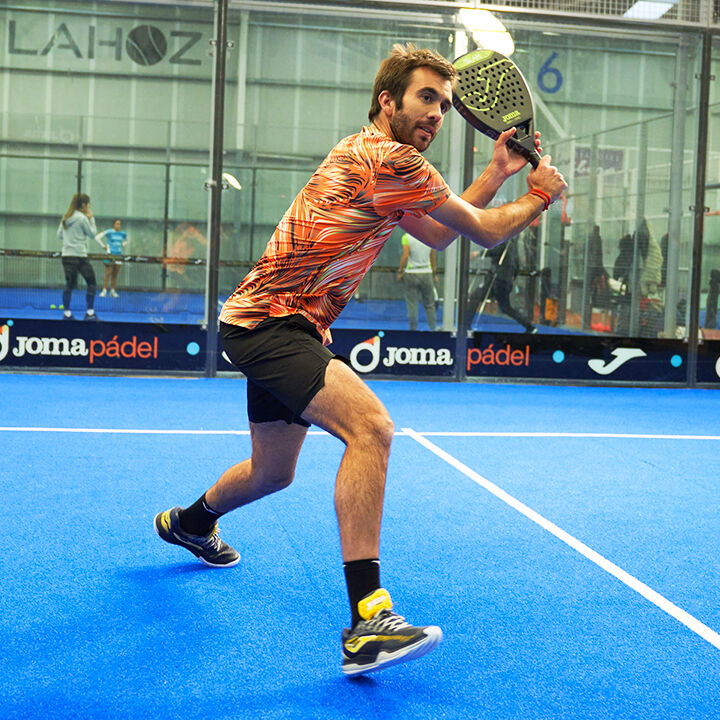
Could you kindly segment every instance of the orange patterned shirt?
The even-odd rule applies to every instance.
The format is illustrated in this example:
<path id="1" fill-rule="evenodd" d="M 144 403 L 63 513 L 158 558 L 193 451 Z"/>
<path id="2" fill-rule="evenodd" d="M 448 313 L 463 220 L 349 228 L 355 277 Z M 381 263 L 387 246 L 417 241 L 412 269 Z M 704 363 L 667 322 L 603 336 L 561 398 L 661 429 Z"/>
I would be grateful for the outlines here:
<path id="1" fill-rule="evenodd" d="M 226 302 L 220 314 L 220 321 L 250 329 L 267 318 L 301 314 L 315 325 L 327 345 L 331 340 L 329 329 L 351 297 L 405 212 L 420 216 L 433 210 L 448 198 L 451 191 L 437 170 L 412 146 L 396 142 L 373 127 L 364 127 L 360 133 L 345 138 L 336 145 L 298 195 L 278 225 L 262 256 Z"/>

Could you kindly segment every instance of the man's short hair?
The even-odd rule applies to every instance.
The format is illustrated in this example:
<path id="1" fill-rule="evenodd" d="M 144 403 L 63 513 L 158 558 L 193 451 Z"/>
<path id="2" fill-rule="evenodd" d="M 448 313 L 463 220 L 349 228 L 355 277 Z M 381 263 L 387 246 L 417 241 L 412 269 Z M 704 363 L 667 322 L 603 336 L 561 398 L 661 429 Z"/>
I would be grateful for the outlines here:
<path id="1" fill-rule="evenodd" d="M 435 51 L 428 49 L 419 49 L 410 43 L 405 45 L 399 44 L 394 45 L 390 54 L 381 64 L 375 79 L 373 90 L 373 95 L 368 117 L 371 123 L 381 110 L 378 97 L 381 92 L 388 91 L 395 102 L 397 108 L 402 108 L 402 101 L 412 73 L 417 68 L 426 67 L 436 72 L 454 85 L 456 70 L 450 62 Z"/>

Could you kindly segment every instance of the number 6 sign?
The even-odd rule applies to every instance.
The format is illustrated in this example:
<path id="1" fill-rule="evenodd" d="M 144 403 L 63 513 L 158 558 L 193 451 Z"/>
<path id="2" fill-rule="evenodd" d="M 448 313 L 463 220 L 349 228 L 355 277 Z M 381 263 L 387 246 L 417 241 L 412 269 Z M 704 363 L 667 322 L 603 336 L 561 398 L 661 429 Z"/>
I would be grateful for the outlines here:
<path id="1" fill-rule="evenodd" d="M 552 67 L 552 63 L 558 55 L 556 52 L 553 52 L 541 67 L 537 79 L 537 85 L 543 91 L 549 93 L 555 93 L 559 91 L 563 83 L 563 77 L 560 71 L 556 68 Z"/>

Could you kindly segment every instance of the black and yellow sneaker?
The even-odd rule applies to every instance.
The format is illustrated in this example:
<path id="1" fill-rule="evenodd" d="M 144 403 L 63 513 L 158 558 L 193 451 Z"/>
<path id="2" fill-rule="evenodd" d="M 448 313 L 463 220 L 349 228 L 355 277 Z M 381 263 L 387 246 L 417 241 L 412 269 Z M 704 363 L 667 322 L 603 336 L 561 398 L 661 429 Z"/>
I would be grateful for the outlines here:
<path id="1" fill-rule="evenodd" d="M 376 671 L 400 663 L 421 657 L 436 647 L 442 639 L 442 630 L 436 626 L 415 627 L 406 622 L 404 618 L 392 611 L 393 606 L 389 593 L 383 589 L 379 589 L 364 598 L 358 605 L 361 619 L 352 630 L 344 629 L 342 636 L 343 657 L 342 670 L 346 675 L 353 676 Z"/>
<path id="2" fill-rule="evenodd" d="M 240 561 L 240 556 L 235 550 L 220 539 L 217 533 L 217 526 L 216 524 L 206 536 L 197 536 L 189 534 L 183 531 L 180 525 L 179 518 L 180 507 L 174 507 L 169 510 L 159 513 L 154 519 L 155 530 L 159 537 L 169 543 L 186 548 L 207 565 L 213 567 L 230 567 L 235 565 Z"/>

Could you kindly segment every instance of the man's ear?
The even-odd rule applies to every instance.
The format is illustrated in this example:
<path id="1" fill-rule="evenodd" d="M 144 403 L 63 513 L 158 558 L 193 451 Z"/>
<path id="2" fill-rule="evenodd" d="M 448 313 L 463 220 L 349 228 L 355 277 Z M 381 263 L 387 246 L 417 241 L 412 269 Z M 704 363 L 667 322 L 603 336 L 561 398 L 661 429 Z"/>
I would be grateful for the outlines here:
<path id="1" fill-rule="evenodd" d="M 395 110 L 395 102 L 390 92 L 386 90 L 384 90 L 378 94 L 378 100 L 382 113 L 391 118 Z"/>

